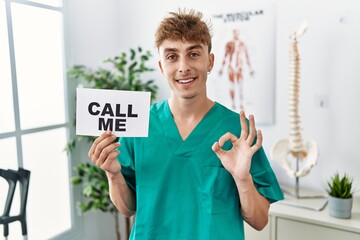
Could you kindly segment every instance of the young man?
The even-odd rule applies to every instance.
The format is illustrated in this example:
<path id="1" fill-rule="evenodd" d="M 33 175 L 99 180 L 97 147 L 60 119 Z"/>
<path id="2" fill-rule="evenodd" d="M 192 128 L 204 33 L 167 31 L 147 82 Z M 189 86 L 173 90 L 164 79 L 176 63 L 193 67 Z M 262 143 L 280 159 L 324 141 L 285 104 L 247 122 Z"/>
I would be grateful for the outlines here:
<path id="1" fill-rule="evenodd" d="M 250 115 L 248 125 L 244 112 L 238 114 L 207 98 L 206 87 L 207 75 L 212 69 L 214 62 L 214 56 L 211 52 L 211 38 L 207 24 L 203 21 L 201 13 L 180 11 L 169 16 L 162 21 L 156 33 L 156 44 L 160 54 L 159 69 L 171 88 L 170 99 L 151 105 L 149 135 L 145 138 L 121 138 L 120 143 L 114 143 L 115 136 L 110 132 L 106 132 L 95 140 L 89 152 L 89 156 L 95 164 L 106 171 L 110 187 L 110 197 L 120 212 L 127 216 L 137 213 L 130 239 L 154 239 L 158 240 L 181 239 L 222 239 L 244 239 L 243 219 L 256 229 L 261 230 L 267 224 L 269 204 L 283 198 L 275 176 L 269 164 L 262 147 L 262 133 L 255 129 L 254 117 Z"/>

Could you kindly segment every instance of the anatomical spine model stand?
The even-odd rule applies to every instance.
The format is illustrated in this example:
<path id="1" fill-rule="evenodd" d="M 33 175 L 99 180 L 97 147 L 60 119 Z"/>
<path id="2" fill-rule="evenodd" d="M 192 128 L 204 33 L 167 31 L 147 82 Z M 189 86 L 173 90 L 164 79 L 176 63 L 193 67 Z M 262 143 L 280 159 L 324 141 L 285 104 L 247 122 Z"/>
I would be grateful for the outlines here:
<path id="1" fill-rule="evenodd" d="M 288 105 L 289 127 L 289 139 L 281 139 L 274 144 L 271 151 L 271 156 L 272 160 L 278 161 L 280 164 L 286 171 L 288 175 L 295 178 L 295 193 L 290 195 L 295 195 L 296 198 L 306 198 L 319 197 L 317 196 L 300 197 L 299 190 L 299 178 L 306 176 L 317 163 L 318 155 L 318 148 L 316 142 L 313 140 L 303 141 L 301 132 L 300 121 L 300 116 L 298 107 L 299 103 L 299 91 L 300 83 L 299 85 L 300 73 L 300 58 L 298 48 L 298 38 L 304 34 L 307 28 L 307 22 L 305 21 L 299 29 L 291 34 L 289 38 L 290 42 L 289 57 L 289 74 Z M 296 159 L 296 169 L 291 169 L 291 160 Z M 300 169 L 300 162 L 302 163 L 302 167 Z"/>

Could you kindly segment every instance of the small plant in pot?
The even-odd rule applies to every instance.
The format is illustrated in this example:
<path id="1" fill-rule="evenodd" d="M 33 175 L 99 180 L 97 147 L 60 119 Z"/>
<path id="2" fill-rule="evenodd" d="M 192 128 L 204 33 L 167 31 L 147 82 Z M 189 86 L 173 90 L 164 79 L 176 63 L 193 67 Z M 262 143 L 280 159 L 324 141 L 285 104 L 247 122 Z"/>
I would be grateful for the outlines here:
<path id="1" fill-rule="evenodd" d="M 340 176 L 337 172 L 327 183 L 328 187 L 327 191 L 329 195 L 328 200 L 329 198 L 329 212 L 330 216 L 338 218 L 347 219 L 351 218 L 351 214 L 353 199 L 353 191 L 352 187 L 353 179 L 346 174 Z"/>

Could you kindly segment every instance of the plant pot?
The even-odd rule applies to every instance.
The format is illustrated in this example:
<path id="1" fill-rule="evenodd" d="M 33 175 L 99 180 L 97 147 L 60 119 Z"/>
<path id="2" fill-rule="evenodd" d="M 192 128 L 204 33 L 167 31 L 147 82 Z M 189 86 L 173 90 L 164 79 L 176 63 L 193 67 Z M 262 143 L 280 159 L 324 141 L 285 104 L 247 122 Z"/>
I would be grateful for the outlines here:
<path id="1" fill-rule="evenodd" d="M 336 218 L 347 219 L 351 218 L 351 212 L 352 208 L 353 198 L 344 199 L 332 197 L 333 196 L 328 196 L 329 210 L 329 215 Z"/>

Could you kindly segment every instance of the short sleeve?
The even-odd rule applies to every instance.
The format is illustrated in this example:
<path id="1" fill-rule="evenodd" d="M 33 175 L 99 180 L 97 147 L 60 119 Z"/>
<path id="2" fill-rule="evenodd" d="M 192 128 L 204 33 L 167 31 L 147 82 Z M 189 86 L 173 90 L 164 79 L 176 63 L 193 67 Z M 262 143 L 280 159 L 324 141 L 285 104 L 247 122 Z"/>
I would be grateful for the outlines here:
<path id="1" fill-rule="evenodd" d="M 260 148 L 253 156 L 251 168 L 250 172 L 251 172 L 255 187 L 256 187 L 259 193 L 269 200 L 270 204 L 280 200 L 284 199 L 283 194 L 276 177 L 271 167 L 263 149 L 264 148 Z"/>
<path id="2" fill-rule="evenodd" d="M 120 140 L 119 141 L 121 145 L 119 149 L 120 151 L 120 155 L 118 156 L 118 160 L 121 165 L 121 172 L 125 179 L 129 188 L 136 192 L 136 185 L 134 157 L 134 142 L 132 138 L 120 138 Z"/>

